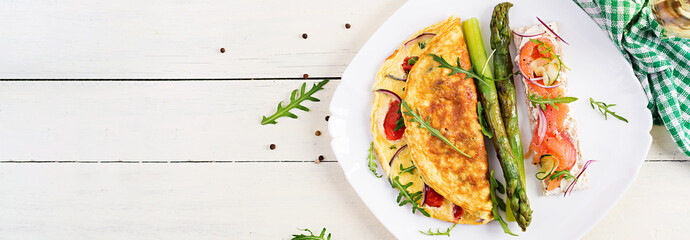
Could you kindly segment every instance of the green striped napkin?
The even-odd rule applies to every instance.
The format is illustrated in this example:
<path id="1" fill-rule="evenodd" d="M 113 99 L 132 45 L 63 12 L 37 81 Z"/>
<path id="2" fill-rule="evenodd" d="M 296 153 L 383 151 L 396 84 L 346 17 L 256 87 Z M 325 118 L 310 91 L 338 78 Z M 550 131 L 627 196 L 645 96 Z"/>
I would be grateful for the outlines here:
<path id="1" fill-rule="evenodd" d="M 655 125 L 665 125 L 673 137 L 677 145 L 683 150 L 686 155 L 690 156 L 690 102 L 688 98 L 690 91 L 690 40 L 666 35 L 664 29 L 655 19 L 648 1 L 638 0 L 574 0 L 609 36 L 630 63 L 649 100 L 648 107 L 652 113 Z"/>

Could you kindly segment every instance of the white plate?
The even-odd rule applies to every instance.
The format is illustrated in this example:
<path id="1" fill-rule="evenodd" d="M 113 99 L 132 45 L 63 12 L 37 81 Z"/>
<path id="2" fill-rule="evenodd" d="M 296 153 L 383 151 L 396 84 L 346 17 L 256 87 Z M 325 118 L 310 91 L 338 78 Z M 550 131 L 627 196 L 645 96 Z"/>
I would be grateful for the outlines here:
<path id="1" fill-rule="evenodd" d="M 536 168 L 528 164 L 526 168 L 528 193 L 533 211 L 533 220 L 527 232 L 521 233 L 515 223 L 510 223 L 511 229 L 525 239 L 560 238 L 580 238 L 592 228 L 616 203 L 624 194 L 635 179 L 653 140 L 649 134 L 652 124 L 650 112 L 646 108 L 647 100 L 628 63 L 603 31 L 572 1 L 552 1 L 520 0 L 510 11 L 511 27 L 538 24 L 535 15 L 546 21 L 558 21 L 562 35 L 571 44 L 563 46 L 563 59 L 572 70 L 569 74 L 571 94 L 581 99 L 571 104 L 579 130 L 582 152 L 584 159 L 598 159 L 588 169 L 589 190 L 575 192 L 566 198 L 559 196 L 546 197 L 541 194 L 539 181 L 534 177 Z M 402 41 L 418 30 L 455 14 L 463 20 L 473 17 L 479 19 L 485 43 L 488 48 L 489 32 L 488 27 L 493 7 L 500 1 L 411 0 L 404 5 L 385 22 L 361 49 L 344 73 L 330 105 L 331 116 L 329 126 L 333 150 L 348 180 L 363 201 L 388 230 L 399 239 L 439 239 L 420 234 L 418 230 L 446 228 L 452 224 L 411 213 L 410 205 L 399 207 L 395 201 L 397 193 L 385 179 L 375 178 L 367 169 L 367 150 L 372 139 L 369 120 L 373 94 L 371 90 L 375 75 L 385 58 L 391 54 Z M 457 226 L 451 233 L 452 239 L 489 239 L 512 238 L 505 234 L 496 221 L 480 226 Z M 591 109 L 588 101 L 589 97 L 608 103 L 619 104 L 613 109 L 629 120 L 627 124 L 613 118 L 605 121 L 598 111 Z M 531 138 L 521 84 L 518 84 L 518 107 L 524 147 L 526 148 Z M 489 148 L 490 168 L 501 172 L 493 150 Z"/>

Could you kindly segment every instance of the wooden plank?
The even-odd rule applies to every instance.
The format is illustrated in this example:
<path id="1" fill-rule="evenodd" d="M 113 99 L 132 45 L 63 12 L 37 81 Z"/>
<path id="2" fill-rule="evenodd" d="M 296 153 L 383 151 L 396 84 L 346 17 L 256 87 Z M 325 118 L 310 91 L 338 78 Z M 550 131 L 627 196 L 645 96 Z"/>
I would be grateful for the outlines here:
<path id="1" fill-rule="evenodd" d="M 327 160 L 334 160 L 328 145 L 327 123 L 324 119 L 328 114 L 328 102 L 339 80 L 331 81 L 322 92 L 316 94 L 324 101 L 317 103 L 305 103 L 311 108 L 311 112 L 295 112 L 301 116 L 299 120 L 280 118 L 279 124 L 263 126 L 258 124 L 263 115 L 271 114 L 278 101 L 287 99 L 291 89 L 298 88 L 304 80 L 277 81 L 139 82 L 0 82 L 0 135 L 16 137 L 0 139 L 0 144 L 6 147 L 0 153 L 0 160 L 39 160 L 43 161 L 76 160 L 121 160 L 130 161 L 153 160 L 239 161 L 244 160 L 300 161 L 304 159 L 314 159 L 322 154 Z M 679 152 L 663 127 L 655 127 L 652 132 L 654 140 L 648 159 L 659 160 L 681 160 L 689 159 Z M 276 150 L 270 152 L 267 146 L 272 143 L 278 145 Z M 313 134 L 318 130 L 322 132 L 321 137 Z M 319 80 L 308 80 L 309 86 Z M 36 145 L 23 144 L 30 141 Z M 43 146 L 36 150 L 35 145 Z"/>
<path id="2" fill-rule="evenodd" d="M 330 146 L 330 139 L 327 128 L 328 104 L 338 81 L 333 81 L 325 86 L 324 90 L 313 95 L 323 101 L 303 103 L 312 111 L 292 110 L 300 119 L 280 118 L 277 125 L 260 125 L 262 116 L 274 113 L 278 102 L 288 99 L 292 90 L 300 87 L 304 81 L 214 81 L 152 82 L 87 82 L 79 81 L 61 82 L 0 82 L 0 132 L 1 160 L 22 161 L 34 160 L 39 161 L 143 161 L 312 161 L 323 155 L 326 160 L 334 161 Z M 276 144 L 276 150 L 269 150 L 269 144 Z M 309 87 L 319 80 L 308 80 Z M 320 137 L 314 134 L 320 130 Z"/>
<path id="3" fill-rule="evenodd" d="M 685 155 L 677 146 L 675 142 L 670 134 L 667 129 L 663 126 L 654 126 L 650 133 L 653 137 L 653 141 L 648 155 L 646 160 L 657 161 L 690 161 L 690 157 Z"/>
<path id="4" fill-rule="evenodd" d="M 265 163 L 261 164 L 217 163 L 213 164 L 2 164 L 0 170 L 0 216 L 0 234 L 3 238 L 24 239 L 289 239 L 290 234 L 297 232 L 296 227 L 307 227 L 320 230 L 324 226 L 339 239 L 378 239 L 390 236 L 361 202 L 345 180 L 337 163 L 324 164 L 304 163 Z"/>
<path id="5" fill-rule="evenodd" d="M 259 81 L 237 81 L 107 82 L 59 81 L 37 82 L 0 82 L 0 132 L 1 160 L 10 161 L 202 161 L 312 161 L 322 154 L 326 161 L 334 161 L 327 129 L 328 103 L 339 81 L 334 80 L 327 84 L 324 90 L 315 94 L 323 101 L 305 103 L 311 112 L 294 111 L 300 119 L 279 118 L 277 125 L 260 125 L 261 117 L 273 113 L 279 101 L 287 100 L 292 90 L 307 82 L 309 86 L 320 80 L 263 80 Z M 655 127 L 652 131 L 655 140 L 648 156 L 652 160 L 688 160 L 677 148 L 663 127 Z M 272 151 L 268 148 L 271 143 L 278 147 Z M 317 130 L 321 132 L 321 136 L 314 135 Z"/>
<path id="6" fill-rule="evenodd" d="M 0 49 L 3 53 L 0 63 L 0 78 L 233 78 L 300 77 L 305 73 L 315 76 L 339 76 L 363 44 L 386 19 L 405 2 L 404 0 L 386 1 L 353 0 L 341 2 L 304 0 L 284 1 L 256 0 L 248 4 L 244 1 L 201 0 L 197 1 L 131 0 L 101 2 L 72 0 L 56 1 L 41 0 L 37 1 L 0 1 Z M 226 48 L 226 53 L 220 53 L 219 48 Z M 345 28 L 346 23 L 352 24 L 350 29 Z M 309 34 L 307 39 L 302 38 L 303 33 Z"/>
<path id="7" fill-rule="evenodd" d="M 337 163 L 249 163 L 139 164 L 0 164 L 0 236 L 13 239 L 132 239 L 289 239 L 290 234 L 297 232 L 296 227 L 307 227 L 320 230 L 323 226 L 333 233 L 334 239 L 394 239 L 382 226 L 362 203 L 346 181 Z M 668 189 L 683 189 L 690 178 L 690 162 L 650 162 L 645 164 L 638 179 L 623 199 L 585 239 L 629 238 L 634 239 L 682 239 L 686 221 L 682 219 L 690 213 L 690 208 L 684 202 L 690 195 L 688 191 L 668 191 Z"/>

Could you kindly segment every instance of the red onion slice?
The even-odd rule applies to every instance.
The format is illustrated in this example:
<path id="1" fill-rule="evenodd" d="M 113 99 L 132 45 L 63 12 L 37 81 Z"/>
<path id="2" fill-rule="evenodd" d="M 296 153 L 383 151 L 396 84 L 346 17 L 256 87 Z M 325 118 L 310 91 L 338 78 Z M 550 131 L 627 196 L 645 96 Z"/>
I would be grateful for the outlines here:
<path id="1" fill-rule="evenodd" d="M 391 158 L 389 162 L 389 166 L 392 166 L 392 163 L 394 159 L 398 156 L 400 152 L 408 146 L 406 143 L 405 145 L 404 145 L 397 150 Z"/>
<path id="2" fill-rule="evenodd" d="M 545 137 L 547 129 L 547 122 L 545 114 L 541 108 L 537 107 L 538 111 L 538 123 L 537 136 L 539 140 L 537 145 L 541 145 Z"/>
<path id="3" fill-rule="evenodd" d="M 561 86 L 563 83 L 564 82 L 560 81 L 556 84 L 548 86 L 535 82 L 538 80 L 542 80 L 543 78 L 544 77 L 532 78 L 528 77 L 523 71 L 521 67 L 518 66 L 519 69 L 522 76 L 531 83 L 543 88 L 550 89 L 548 88 L 553 88 Z"/>
<path id="4" fill-rule="evenodd" d="M 390 74 L 387 74 L 386 77 L 391 78 L 391 79 L 405 82 L 407 81 L 407 78 L 399 78 L 394 76 Z"/>
<path id="5" fill-rule="evenodd" d="M 567 42 L 561 37 L 553 30 L 544 22 L 538 17 L 536 17 L 541 24 L 545 26 L 548 30 L 558 38 L 565 43 L 569 45 L 569 43 Z"/>
<path id="6" fill-rule="evenodd" d="M 597 160 L 588 160 L 584 165 L 582 169 L 573 182 L 567 187 L 565 192 L 564 193 L 564 197 L 566 197 L 566 194 L 571 194 L 577 182 L 580 177 L 591 163 L 593 162 L 597 162 Z"/>
<path id="7" fill-rule="evenodd" d="M 548 89 L 551 88 L 555 88 L 560 86 L 564 83 L 561 81 L 559 81 L 559 83 L 552 85 L 548 86 L 538 83 L 532 79 L 526 78 L 528 81 L 540 87 Z M 539 81 L 541 79 L 540 77 Z"/>
<path id="8" fill-rule="evenodd" d="M 385 93 L 395 98 L 400 102 L 402 102 L 402 101 L 401 97 L 396 94 L 395 92 L 385 89 L 378 89 L 374 91 L 378 92 Z"/>
<path id="9" fill-rule="evenodd" d="M 416 37 L 404 43 L 404 46 L 407 47 L 409 43 L 419 40 L 423 38 L 432 37 L 436 35 L 435 33 L 422 33 Z"/>
<path id="10" fill-rule="evenodd" d="M 547 32 L 544 32 L 536 34 L 531 34 L 529 35 L 525 34 L 521 34 L 514 31 L 512 31 L 512 33 L 518 36 L 523 37 L 534 37 L 542 35 L 546 33 Z"/>

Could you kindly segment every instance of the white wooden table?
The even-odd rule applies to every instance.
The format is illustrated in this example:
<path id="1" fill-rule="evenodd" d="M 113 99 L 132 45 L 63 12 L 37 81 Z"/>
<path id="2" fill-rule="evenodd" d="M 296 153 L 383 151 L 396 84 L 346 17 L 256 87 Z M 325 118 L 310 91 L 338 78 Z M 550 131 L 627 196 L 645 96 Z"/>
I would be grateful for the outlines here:
<path id="1" fill-rule="evenodd" d="M 347 182 L 330 149 L 326 117 L 331 96 L 345 67 L 376 28 L 405 1 L 399 0 L 308 1 L 132 0 L 112 1 L 40 0 L 33 1 L 0 1 L 0 79 L 0 126 L 0 239 L 289 239 L 296 227 L 327 228 L 336 239 L 394 239 L 361 202 Z M 681 238 L 688 222 L 690 193 L 684 189 L 690 180 L 690 159 L 678 151 L 664 127 L 653 128 L 654 143 L 637 180 L 615 208 L 587 235 L 586 239 L 662 239 Z M 306 104 L 312 112 L 297 112 L 299 120 L 280 118 L 276 126 L 260 126 L 261 115 L 271 114 L 278 101 L 288 99 L 290 91 L 305 82 L 312 83 L 325 78 L 334 79 L 317 95 L 323 102 Z M 324 157 L 320 164 L 313 163 L 320 156 Z"/>

